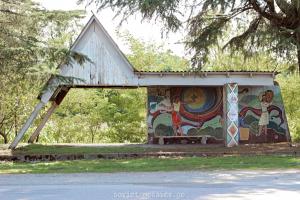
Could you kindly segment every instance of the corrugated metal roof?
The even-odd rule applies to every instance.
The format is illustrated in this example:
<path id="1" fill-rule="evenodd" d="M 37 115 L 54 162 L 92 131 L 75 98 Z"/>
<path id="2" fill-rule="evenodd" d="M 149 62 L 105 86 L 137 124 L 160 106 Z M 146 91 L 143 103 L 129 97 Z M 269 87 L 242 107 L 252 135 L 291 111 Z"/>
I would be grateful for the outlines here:
<path id="1" fill-rule="evenodd" d="M 149 74 L 156 75 L 154 74 L 167 75 L 208 75 L 236 75 L 241 75 L 246 74 L 251 76 L 252 75 L 271 75 L 275 76 L 275 75 L 279 74 L 279 72 L 273 71 L 256 71 L 238 70 L 229 70 L 227 71 L 135 71 L 134 73 L 138 75 L 145 75 Z"/>

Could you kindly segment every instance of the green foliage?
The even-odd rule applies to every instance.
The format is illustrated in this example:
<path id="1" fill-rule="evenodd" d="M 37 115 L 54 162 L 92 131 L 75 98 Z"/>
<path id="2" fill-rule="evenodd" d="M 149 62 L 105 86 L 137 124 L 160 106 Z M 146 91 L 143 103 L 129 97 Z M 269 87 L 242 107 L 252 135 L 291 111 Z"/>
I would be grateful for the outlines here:
<path id="1" fill-rule="evenodd" d="M 93 89 L 95 90 L 73 89 L 67 96 L 59 108 L 54 114 L 52 118 L 41 134 L 40 142 L 76 143 L 122 142 L 144 142 L 146 134 L 145 129 L 145 90 L 131 90 Z"/>
<path id="2" fill-rule="evenodd" d="M 298 142 L 300 142 L 300 108 L 299 104 L 300 100 L 300 90 L 299 92 L 300 82 L 299 75 L 294 73 L 290 74 L 286 74 L 282 73 L 277 79 L 281 87 L 285 108 L 287 115 L 288 122 L 289 128 L 293 141 Z"/>

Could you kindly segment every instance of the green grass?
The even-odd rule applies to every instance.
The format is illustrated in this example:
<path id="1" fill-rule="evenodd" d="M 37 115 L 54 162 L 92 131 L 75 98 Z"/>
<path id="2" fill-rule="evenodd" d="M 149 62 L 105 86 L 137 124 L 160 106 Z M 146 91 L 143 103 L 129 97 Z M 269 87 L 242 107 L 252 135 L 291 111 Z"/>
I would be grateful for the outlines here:
<path id="1" fill-rule="evenodd" d="M 0 163 L 0 173 L 73 173 L 96 172 L 135 172 L 158 171 L 173 171 L 202 170 L 231 169 L 287 169 L 291 168 L 296 169 L 300 169 L 300 158 L 289 156 L 236 156 L 234 157 L 195 157 L 173 158 L 152 158 L 130 159 L 106 160 L 101 159 L 99 160 L 87 160 L 67 161 L 47 162 L 31 163 L 9 162 L 4 162 Z"/>

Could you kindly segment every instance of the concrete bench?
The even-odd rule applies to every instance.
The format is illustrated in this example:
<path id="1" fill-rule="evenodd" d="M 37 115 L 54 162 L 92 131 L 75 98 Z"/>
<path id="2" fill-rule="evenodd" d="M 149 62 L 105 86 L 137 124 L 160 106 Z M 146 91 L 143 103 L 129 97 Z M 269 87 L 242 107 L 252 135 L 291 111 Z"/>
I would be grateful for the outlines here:
<path id="1" fill-rule="evenodd" d="M 208 139 L 209 138 L 213 137 L 209 135 L 199 135 L 197 136 L 156 136 L 159 138 L 158 143 L 158 144 L 163 145 L 164 145 L 166 140 L 175 139 L 175 140 L 179 139 L 177 140 L 185 139 L 190 140 L 197 139 L 201 139 L 201 144 L 206 144 Z"/>

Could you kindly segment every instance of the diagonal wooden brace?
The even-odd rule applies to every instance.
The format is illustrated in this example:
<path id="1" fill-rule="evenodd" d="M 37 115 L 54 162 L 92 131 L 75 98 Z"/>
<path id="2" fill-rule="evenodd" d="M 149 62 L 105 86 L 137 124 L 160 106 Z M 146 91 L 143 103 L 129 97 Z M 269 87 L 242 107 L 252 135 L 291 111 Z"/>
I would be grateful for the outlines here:
<path id="1" fill-rule="evenodd" d="M 31 134 L 29 141 L 28 139 L 28 143 L 33 143 L 34 141 L 38 136 L 48 120 L 53 113 L 54 111 L 60 104 L 68 92 L 69 90 L 69 88 L 62 88 L 62 89 L 58 94 L 54 101 L 53 101 L 51 106 L 43 117 L 41 122 L 36 129 L 32 135 Z"/>
<path id="2" fill-rule="evenodd" d="M 42 118 L 42 120 L 41 122 L 38 126 L 34 132 L 30 137 L 28 141 L 28 143 L 33 143 L 34 141 L 38 136 L 48 120 L 54 111 L 58 106 L 55 101 L 53 101 L 51 106 L 46 113 Z"/>

